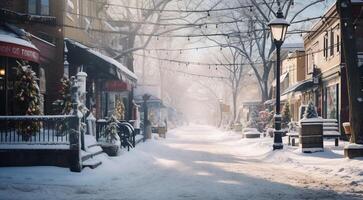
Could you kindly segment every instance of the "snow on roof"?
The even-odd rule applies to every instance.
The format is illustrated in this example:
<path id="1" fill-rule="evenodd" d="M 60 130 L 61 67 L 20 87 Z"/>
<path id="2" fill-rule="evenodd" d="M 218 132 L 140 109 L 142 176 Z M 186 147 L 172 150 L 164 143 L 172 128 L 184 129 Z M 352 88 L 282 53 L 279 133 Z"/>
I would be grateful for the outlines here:
<path id="1" fill-rule="evenodd" d="M 85 49 L 96 56 L 115 66 L 121 71 L 130 77 L 136 80 L 137 80 L 137 76 L 131 71 L 126 67 L 119 62 L 112 58 L 103 54 L 88 47 L 80 43 L 68 38 L 64 38 L 69 41 L 70 41 L 76 45 L 84 49 Z"/>
<path id="2" fill-rule="evenodd" d="M 39 51 L 31 42 L 24 39 L 20 38 L 15 34 L 10 32 L 5 31 L 1 29 L 0 30 L 0 42 L 2 42 L 14 44 L 31 48 L 36 50 Z"/>

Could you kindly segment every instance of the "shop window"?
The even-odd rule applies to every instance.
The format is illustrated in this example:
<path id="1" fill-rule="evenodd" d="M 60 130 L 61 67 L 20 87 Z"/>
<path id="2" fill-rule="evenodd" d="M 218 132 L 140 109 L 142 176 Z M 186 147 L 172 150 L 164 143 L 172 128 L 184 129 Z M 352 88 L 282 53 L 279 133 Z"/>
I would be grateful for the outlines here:
<path id="1" fill-rule="evenodd" d="M 29 14 L 42 15 L 49 15 L 50 12 L 48 11 L 50 10 L 49 5 L 49 0 L 28 0 L 28 12 Z"/>
<path id="2" fill-rule="evenodd" d="M 337 110 L 338 106 L 337 102 L 338 98 L 338 85 L 334 85 L 326 88 L 326 118 L 329 119 L 336 119 L 338 118 L 337 114 L 338 112 Z"/>

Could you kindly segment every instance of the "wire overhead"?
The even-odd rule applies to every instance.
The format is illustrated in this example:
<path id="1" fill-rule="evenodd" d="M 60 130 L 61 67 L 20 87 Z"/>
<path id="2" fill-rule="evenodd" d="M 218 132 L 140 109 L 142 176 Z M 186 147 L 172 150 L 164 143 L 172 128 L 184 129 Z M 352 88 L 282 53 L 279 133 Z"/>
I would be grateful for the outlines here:
<path id="1" fill-rule="evenodd" d="M 112 7 L 124 8 L 128 9 L 144 11 L 163 12 L 182 13 L 206 13 L 210 17 L 210 13 L 214 12 L 227 11 L 233 10 L 244 9 L 246 8 L 250 10 L 254 7 L 260 5 L 272 5 L 276 4 L 276 1 L 265 2 L 259 2 L 254 5 L 242 5 L 234 7 L 218 8 L 202 9 L 198 10 L 184 9 L 168 9 L 148 8 L 143 8 L 130 6 L 122 5 L 123 4 L 108 3 L 100 2 L 96 0 L 88 0 L 88 1 L 105 5 Z M 284 0 L 287 1 L 292 1 L 290 0 Z M 320 0 L 323 1 L 325 0 Z"/>

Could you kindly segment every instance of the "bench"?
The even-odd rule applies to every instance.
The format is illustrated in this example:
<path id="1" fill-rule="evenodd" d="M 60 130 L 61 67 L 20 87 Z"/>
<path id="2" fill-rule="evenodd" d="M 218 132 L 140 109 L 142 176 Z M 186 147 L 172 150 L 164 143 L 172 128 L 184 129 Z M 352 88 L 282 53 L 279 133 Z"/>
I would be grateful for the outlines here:
<path id="1" fill-rule="evenodd" d="M 295 145 L 295 138 L 298 138 L 299 136 L 299 132 L 289 132 L 286 134 L 288 137 L 288 145 L 296 146 Z"/>
<path id="2" fill-rule="evenodd" d="M 335 146 L 339 146 L 339 139 L 341 135 L 339 131 L 339 127 L 338 122 L 336 119 L 323 119 L 323 137 L 326 138 L 334 138 L 335 140 Z"/>
<path id="3" fill-rule="evenodd" d="M 322 119 L 323 121 L 323 137 L 326 138 L 334 138 L 335 140 L 335 146 L 339 146 L 339 139 L 341 135 L 339 131 L 339 127 L 338 122 L 336 119 Z M 286 134 L 288 137 L 288 145 L 296 146 L 295 145 L 295 138 L 298 138 L 299 136 L 299 132 L 290 132 Z"/>

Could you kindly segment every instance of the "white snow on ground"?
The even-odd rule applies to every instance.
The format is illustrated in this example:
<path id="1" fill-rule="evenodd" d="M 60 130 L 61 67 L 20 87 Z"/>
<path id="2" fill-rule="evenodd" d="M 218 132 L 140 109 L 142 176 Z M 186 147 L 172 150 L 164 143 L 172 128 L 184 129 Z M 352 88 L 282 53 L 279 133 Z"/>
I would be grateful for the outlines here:
<path id="1" fill-rule="evenodd" d="M 156 137 L 152 140 L 142 143 L 129 152 L 124 152 L 118 157 L 112 158 L 102 155 L 103 164 L 97 169 L 86 169 L 81 173 L 72 173 L 67 168 L 49 167 L 16 167 L 0 168 L 0 199 L 83 199 L 87 200 L 98 199 L 150 199 L 154 200 L 185 199 L 288 199 L 358 199 L 363 198 L 363 160 L 350 160 L 343 158 L 342 142 L 339 147 L 333 147 L 333 141 L 327 141 L 325 152 L 310 154 L 302 154 L 298 148 L 285 145 L 282 151 L 272 151 L 272 138 L 242 139 L 238 134 L 222 132 L 210 127 L 202 126 L 191 126 L 176 129 L 168 132 L 166 139 Z"/>

